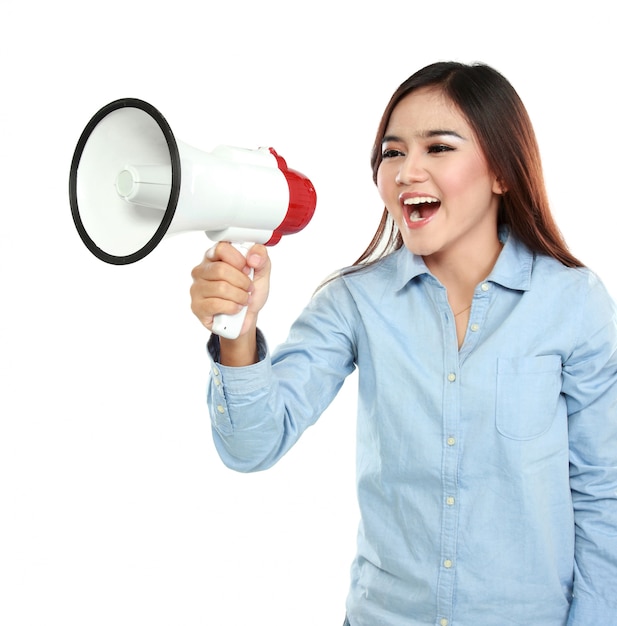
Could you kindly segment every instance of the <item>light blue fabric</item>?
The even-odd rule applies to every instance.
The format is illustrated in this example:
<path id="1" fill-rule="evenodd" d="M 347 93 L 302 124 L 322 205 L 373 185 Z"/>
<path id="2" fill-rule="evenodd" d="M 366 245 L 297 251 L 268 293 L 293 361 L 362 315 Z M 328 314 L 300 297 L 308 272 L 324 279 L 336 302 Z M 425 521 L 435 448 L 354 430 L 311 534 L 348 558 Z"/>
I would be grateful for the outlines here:
<path id="1" fill-rule="evenodd" d="M 444 288 L 430 273 L 422 260 L 403 248 L 364 271 L 337 278 L 314 296 L 291 330 L 289 339 L 270 356 L 260 335 L 261 362 L 247 368 L 227 368 L 217 364 L 217 338 L 212 336 L 209 346 L 213 361 L 209 400 L 215 444 L 224 463 L 240 472 L 262 470 L 274 464 L 321 415 L 351 372 L 358 367 L 357 486 L 361 516 L 356 557 L 352 566 L 347 613 L 352 626 L 565 626 L 617 625 L 617 330 L 614 304 L 599 279 L 588 269 L 570 269 L 549 258 L 535 255 L 509 236 L 491 275 L 476 288 L 464 345 L 458 350 L 454 319 Z"/>

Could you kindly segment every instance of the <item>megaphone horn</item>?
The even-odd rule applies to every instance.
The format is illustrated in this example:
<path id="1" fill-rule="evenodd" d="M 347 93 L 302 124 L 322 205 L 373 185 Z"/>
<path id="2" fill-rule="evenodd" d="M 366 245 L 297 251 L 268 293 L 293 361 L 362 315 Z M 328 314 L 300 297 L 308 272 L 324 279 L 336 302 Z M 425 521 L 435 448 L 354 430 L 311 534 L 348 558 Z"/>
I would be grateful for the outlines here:
<path id="1" fill-rule="evenodd" d="M 273 148 L 246 149 L 220 145 L 211 152 L 204 152 L 177 140 L 163 115 L 151 104 L 139 99 L 125 98 L 108 103 L 94 115 L 81 134 L 72 159 L 69 180 L 69 197 L 73 221 L 83 242 L 96 257 L 110 264 L 123 265 L 139 261 L 149 254 L 166 236 L 181 232 L 201 230 L 213 241 L 252 242 L 274 245 L 285 235 L 299 232 L 310 222 L 316 206 L 316 193 L 310 179 L 289 167 Z M 240 332 L 236 321 L 234 329 L 218 328 L 219 334 Z"/>

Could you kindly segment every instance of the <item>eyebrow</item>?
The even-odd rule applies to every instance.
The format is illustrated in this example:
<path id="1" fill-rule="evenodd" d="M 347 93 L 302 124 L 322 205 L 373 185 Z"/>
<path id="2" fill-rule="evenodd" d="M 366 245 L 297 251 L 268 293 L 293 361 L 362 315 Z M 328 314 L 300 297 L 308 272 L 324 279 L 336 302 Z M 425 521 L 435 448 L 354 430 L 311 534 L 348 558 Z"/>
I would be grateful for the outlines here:
<path id="1" fill-rule="evenodd" d="M 443 129 L 432 129 L 430 130 L 422 131 L 416 135 L 419 137 L 426 139 L 441 136 L 448 136 L 456 138 L 462 140 L 466 140 L 460 134 L 453 130 Z M 382 144 L 390 141 L 395 142 L 402 141 L 402 138 L 395 135 L 386 135 L 382 140 Z"/>

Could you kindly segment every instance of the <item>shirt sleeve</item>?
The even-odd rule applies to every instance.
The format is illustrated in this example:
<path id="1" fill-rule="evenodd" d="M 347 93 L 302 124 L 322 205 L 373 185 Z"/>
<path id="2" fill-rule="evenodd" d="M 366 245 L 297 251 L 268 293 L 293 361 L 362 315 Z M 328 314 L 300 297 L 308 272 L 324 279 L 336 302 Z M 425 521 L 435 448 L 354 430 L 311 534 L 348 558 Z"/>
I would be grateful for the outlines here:
<path id="1" fill-rule="evenodd" d="M 580 306 L 579 339 L 573 352 L 564 364 L 563 390 L 568 405 L 570 458 L 570 482 L 575 518 L 575 553 L 573 597 L 567 626 L 590 626 L 612 620 L 617 614 L 617 596 L 615 584 L 617 580 L 617 328 L 615 306 L 601 282 L 591 274 L 589 290 Z"/>
<path id="2" fill-rule="evenodd" d="M 333 399 L 347 377 L 355 368 L 351 318 L 355 310 L 352 299 L 341 280 L 335 280 L 317 293 L 292 327 L 288 339 L 271 356 L 263 335 L 258 331 L 259 363 L 245 367 L 225 367 L 218 362 L 218 338 L 213 334 L 208 345 L 211 362 L 211 373 L 208 394 L 208 405 L 212 423 L 214 443 L 223 462 L 232 469 L 243 472 L 262 470 L 272 466 L 291 448 L 305 430 L 315 422 Z"/>

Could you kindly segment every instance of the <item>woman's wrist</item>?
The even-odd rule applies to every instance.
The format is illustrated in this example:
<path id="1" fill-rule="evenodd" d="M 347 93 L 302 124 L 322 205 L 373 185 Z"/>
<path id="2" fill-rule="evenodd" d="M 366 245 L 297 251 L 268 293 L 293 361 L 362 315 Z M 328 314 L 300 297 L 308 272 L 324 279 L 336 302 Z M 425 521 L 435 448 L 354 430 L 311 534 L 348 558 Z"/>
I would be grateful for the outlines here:
<path id="1" fill-rule="evenodd" d="M 256 364 L 259 360 L 256 333 L 256 329 L 252 330 L 233 340 L 222 337 L 219 338 L 220 362 L 223 365 L 233 367 L 241 367 Z"/>

